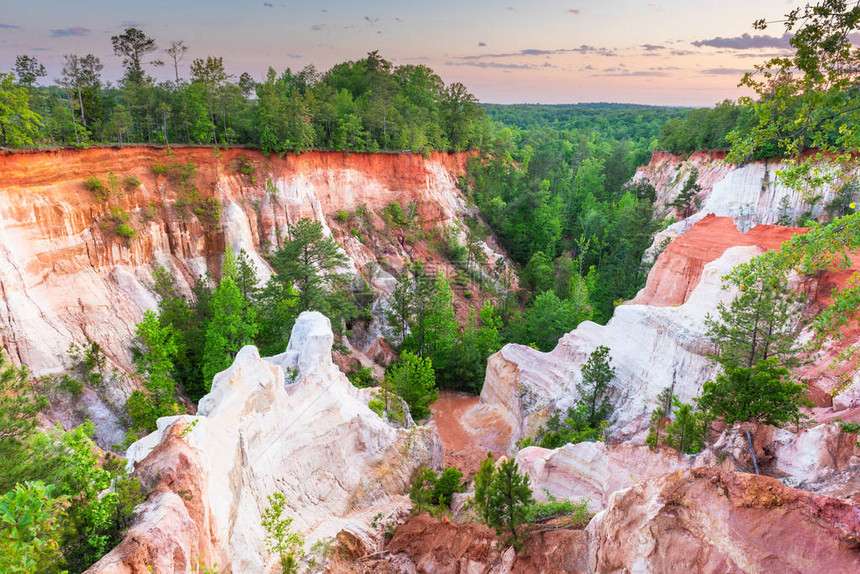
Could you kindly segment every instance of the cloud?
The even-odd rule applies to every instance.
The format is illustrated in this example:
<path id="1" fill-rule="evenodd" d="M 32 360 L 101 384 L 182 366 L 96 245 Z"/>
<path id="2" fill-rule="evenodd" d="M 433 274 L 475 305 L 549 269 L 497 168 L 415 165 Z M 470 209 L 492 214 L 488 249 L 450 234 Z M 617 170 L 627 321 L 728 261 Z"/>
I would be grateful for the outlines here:
<path id="1" fill-rule="evenodd" d="M 450 61 L 444 64 L 448 66 L 467 66 L 488 69 L 524 70 L 535 69 L 539 67 L 532 64 L 511 64 L 495 62 L 469 61 L 454 62 Z"/>
<path id="2" fill-rule="evenodd" d="M 8 24 L 0 23 L 0 29 L 20 29 L 20 26 Z"/>
<path id="3" fill-rule="evenodd" d="M 311 30 L 315 32 L 318 32 L 323 30 L 325 26 L 325 24 L 316 24 L 311 26 Z"/>
<path id="4" fill-rule="evenodd" d="M 274 8 L 274 5 L 272 3 L 268 2 L 264 2 L 263 5 L 265 7 Z"/>
<path id="5" fill-rule="evenodd" d="M 700 70 L 699 73 L 705 75 L 722 75 L 741 76 L 747 73 L 753 71 L 748 69 L 730 68 L 712 68 L 708 69 Z"/>
<path id="6" fill-rule="evenodd" d="M 671 75 L 664 71 L 654 69 L 633 71 L 620 69 L 612 69 L 610 68 L 599 74 L 592 74 L 592 76 L 626 77 L 665 77 Z"/>
<path id="7" fill-rule="evenodd" d="M 645 51 L 649 52 L 662 50 L 666 49 L 666 47 L 662 45 L 646 44 L 641 45 L 641 46 Z"/>
<path id="8" fill-rule="evenodd" d="M 81 27 L 69 27 L 71 28 L 59 29 L 54 29 L 50 30 L 51 34 L 51 37 L 78 37 L 87 36 L 91 30 L 87 28 Z"/>
<path id="9" fill-rule="evenodd" d="M 364 16 L 364 20 L 368 22 L 368 23 L 372 25 L 378 23 L 380 19 L 378 18 L 372 18 L 368 16 Z"/>
<path id="10" fill-rule="evenodd" d="M 568 12 L 576 15 L 580 13 L 580 9 L 568 9 Z"/>
<path id="11" fill-rule="evenodd" d="M 288 56 L 289 57 L 294 59 L 298 59 L 302 58 L 302 55 L 293 53 L 289 53 Z"/>
<path id="12" fill-rule="evenodd" d="M 745 50 L 759 48 L 789 48 L 792 35 L 787 33 L 780 37 L 765 35 L 752 36 L 747 33 L 737 37 L 717 37 L 709 39 L 696 41 L 692 42 L 692 45 L 699 47 L 705 46 L 709 47 L 726 48 L 734 50 Z"/>
<path id="13" fill-rule="evenodd" d="M 478 45 L 480 47 L 485 47 L 487 44 L 484 42 L 479 42 Z"/>
<path id="14" fill-rule="evenodd" d="M 578 47 L 548 50 L 542 49 L 524 49 L 517 52 L 486 54 L 462 56 L 455 58 L 462 61 L 488 59 L 486 58 L 498 59 L 529 56 L 545 56 L 570 53 L 588 54 L 611 57 L 617 55 L 613 50 L 606 48 L 600 48 L 584 44 Z"/>

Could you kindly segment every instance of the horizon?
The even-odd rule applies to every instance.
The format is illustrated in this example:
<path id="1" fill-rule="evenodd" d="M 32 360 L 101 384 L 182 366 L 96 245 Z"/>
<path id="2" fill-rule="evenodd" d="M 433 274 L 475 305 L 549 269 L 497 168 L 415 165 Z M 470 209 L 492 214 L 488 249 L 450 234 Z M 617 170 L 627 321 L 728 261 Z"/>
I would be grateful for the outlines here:
<path id="1" fill-rule="evenodd" d="M 776 22 L 800 1 L 768 0 L 756 3 L 732 0 L 715 5 L 704 0 L 665 0 L 661 2 L 618 0 L 610 5 L 588 5 L 581 1 L 548 0 L 535 5 L 522 1 L 464 3 L 442 0 L 433 7 L 379 0 L 355 4 L 342 0 L 324 0 L 313 6 L 287 0 L 260 0 L 252 5 L 237 5 L 227 0 L 193 1 L 177 6 L 166 0 L 153 0 L 144 6 L 87 0 L 69 3 L 52 0 L 32 0 L 25 5 L 0 0 L 6 7 L 0 19 L 0 72 L 10 72 L 17 54 L 35 55 L 49 70 L 41 85 L 52 84 L 60 74 L 63 54 L 95 54 L 104 64 L 103 80 L 114 82 L 122 76 L 121 60 L 113 54 L 109 38 L 129 27 L 139 27 L 163 49 L 173 41 L 183 40 L 189 49 L 179 71 L 186 79 L 192 58 L 223 57 L 227 71 L 236 76 L 246 71 L 259 81 L 270 66 L 280 73 L 288 68 L 296 71 L 312 64 L 322 73 L 338 62 L 360 59 L 373 50 L 396 65 L 425 63 L 448 84 L 461 81 L 482 104 L 574 105 L 578 103 L 617 103 L 671 107 L 710 107 L 722 101 L 749 94 L 737 86 L 744 73 L 771 57 L 790 53 L 789 39 L 779 23 L 762 32 L 753 33 L 752 22 L 760 18 Z M 161 68 L 145 67 L 157 81 L 173 79 L 173 66 L 167 62 Z"/>

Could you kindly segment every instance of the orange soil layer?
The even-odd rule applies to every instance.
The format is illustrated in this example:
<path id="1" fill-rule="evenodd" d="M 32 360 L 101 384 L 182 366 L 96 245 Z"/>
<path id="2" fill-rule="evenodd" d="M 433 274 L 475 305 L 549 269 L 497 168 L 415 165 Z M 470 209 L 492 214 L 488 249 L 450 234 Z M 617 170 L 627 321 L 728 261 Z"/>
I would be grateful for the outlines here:
<path id="1" fill-rule="evenodd" d="M 464 413 L 479 403 L 479 397 L 464 393 L 442 390 L 437 401 L 430 407 L 444 446 L 445 455 L 444 460 L 445 466 L 455 466 L 469 478 L 479 470 L 481 460 L 486 457 L 488 451 L 492 451 L 495 457 L 505 453 L 509 438 L 497 432 L 488 432 L 487 428 L 477 429 L 463 424 L 462 419 Z"/>

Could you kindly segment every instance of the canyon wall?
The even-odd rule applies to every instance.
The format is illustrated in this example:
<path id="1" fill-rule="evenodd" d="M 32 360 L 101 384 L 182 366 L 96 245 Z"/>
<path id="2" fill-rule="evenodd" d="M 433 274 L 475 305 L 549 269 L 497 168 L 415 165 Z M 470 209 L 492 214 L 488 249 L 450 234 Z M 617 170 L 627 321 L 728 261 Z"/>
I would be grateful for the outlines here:
<path id="1" fill-rule="evenodd" d="M 37 374 L 60 371 L 70 341 L 96 340 L 115 364 L 130 367 L 128 343 L 144 310 L 156 307 L 151 287 L 152 262 L 171 268 L 186 291 L 201 273 L 218 271 L 219 257 L 227 243 L 252 255 L 262 279 L 266 279 L 268 266 L 256 253 L 279 245 L 288 234 L 288 225 L 305 216 L 328 223 L 340 210 L 349 211 L 365 205 L 372 212 L 395 200 L 404 205 L 414 200 L 423 222 L 428 225 L 454 225 L 466 211 L 465 201 L 456 184 L 463 173 L 469 154 L 357 154 L 333 152 L 310 152 L 296 156 L 264 156 L 257 151 L 236 149 L 127 147 L 122 149 L 63 150 L 0 155 L 0 340 L 15 361 L 29 366 Z M 216 221 L 204 217 L 192 202 L 191 209 L 177 207 L 177 200 L 189 202 L 186 191 L 168 176 L 155 174 L 153 165 L 194 164 L 198 173 L 191 180 L 203 200 L 211 198 L 221 201 L 221 218 Z M 132 175 L 141 182 L 138 188 L 114 193 L 110 201 L 99 201 L 83 184 L 91 175 L 106 181 L 111 171 L 121 180 Z M 378 257 L 348 232 L 342 245 L 357 268 Z M 129 215 L 137 237 L 127 241 L 112 231 L 110 207 L 119 207 Z M 388 258 L 398 262 L 406 253 L 391 253 Z M 249 161 L 253 174 L 241 172 Z"/>
<path id="2" fill-rule="evenodd" d="M 250 255 L 263 282 L 271 273 L 262 255 L 282 244 L 292 223 L 306 217 L 320 221 L 350 257 L 350 270 L 370 283 L 378 294 L 393 286 L 393 276 L 415 258 L 423 258 L 431 272 L 449 265 L 427 245 L 443 228 L 460 228 L 469 209 L 458 186 L 470 154 L 445 154 L 308 152 L 300 155 L 267 156 L 250 149 L 185 148 L 135 147 L 0 153 L 0 342 L 15 363 L 26 364 L 37 375 L 57 373 L 68 367 L 68 345 L 92 340 L 100 345 L 114 374 L 102 389 L 87 389 L 57 418 L 74 425 L 77 410 L 98 422 L 97 442 L 106 447 L 123 442 L 122 426 L 109 405 L 122 405 L 136 385 L 130 350 L 135 328 L 145 310 L 157 308 L 152 275 L 156 263 L 172 271 L 186 296 L 200 274 L 219 276 L 221 256 L 227 244 Z M 410 210 L 418 239 L 408 242 L 390 231 L 381 211 L 393 201 Z M 353 342 L 354 356 L 385 354 L 377 321 Z M 117 178 L 115 189 L 95 193 L 84 186 L 92 176 L 109 185 L 111 173 Z M 363 234 L 341 216 L 361 210 L 367 220 Z M 124 217 L 136 236 L 127 239 L 116 232 Z M 139 185 L 125 185 L 126 178 L 135 178 Z M 500 256 L 487 246 L 491 261 Z M 190 176 L 181 172 L 190 166 Z"/>

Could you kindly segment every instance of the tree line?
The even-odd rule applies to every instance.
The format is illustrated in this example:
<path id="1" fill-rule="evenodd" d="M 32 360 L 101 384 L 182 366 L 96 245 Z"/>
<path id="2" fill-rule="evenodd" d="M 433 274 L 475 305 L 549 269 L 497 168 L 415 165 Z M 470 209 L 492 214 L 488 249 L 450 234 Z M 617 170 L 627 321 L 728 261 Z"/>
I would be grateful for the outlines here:
<path id="1" fill-rule="evenodd" d="M 0 146 L 19 147 L 38 145 L 87 145 L 91 143 L 209 144 L 214 145 L 246 144 L 259 147 L 265 152 L 298 152 L 309 149 L 361 151 L 410 150 L 416 152 L 475 149 L 490 137 L 490 123 L 472 95 L 460 82 L 446 85 L 436 73 L 425 65 L 394 65 L 374 51 L 359 60 L 340 63 L 323 73 L 310 65 L 299 71 L 268 69 L 265 78 L 256 79 L 246 72 L 237 77 L 227 72 L 221 56 L 190 59 L 186 68 L 189 47 L 182 41 L 174 41 L 165 49 L 139 28 L 129 28 L 111 39 L 114 55 L 121 59 L 125 73 L 115 86 L 101 77 L 104 65 L 97 55 L 65 54 L 60 77 L 51 85 L 39 85 L 48 73 L 35 55 L 18 55 L 11 74 L 0 74 Z M 157 82 L 150 74 L 166 58 L 174 73 L 174 80 Z"/>

